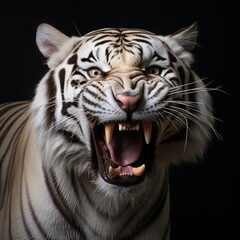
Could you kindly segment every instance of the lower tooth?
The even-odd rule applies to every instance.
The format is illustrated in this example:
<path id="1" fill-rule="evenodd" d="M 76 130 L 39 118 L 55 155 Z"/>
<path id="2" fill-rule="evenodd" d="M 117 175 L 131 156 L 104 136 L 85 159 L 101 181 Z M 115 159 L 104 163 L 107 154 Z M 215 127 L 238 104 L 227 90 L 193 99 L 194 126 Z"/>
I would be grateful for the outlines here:
<path id="1" fill-rule="evenodd" d="M 145 169 L 145 164 L 144 164 L 139 167 L 135 167 L 137 168 L 133 167 L 133 175 L 138 176 L 140 176 L 144 173 Z"/>
<path id="2" fill-rule="evenodd" d="M 110 177 L 114 177 L 112 178 L 119 176 L 120 171 L 119 168 L 118 166 L 118 168 L 114 168 L 111 166 L 109 166 L 109 173 Z"/>
<path id="3" fill-rule="evenodd" d="M 120 173 L 119 176 L 132 176 L 134 174 L 130 173 Z"/>

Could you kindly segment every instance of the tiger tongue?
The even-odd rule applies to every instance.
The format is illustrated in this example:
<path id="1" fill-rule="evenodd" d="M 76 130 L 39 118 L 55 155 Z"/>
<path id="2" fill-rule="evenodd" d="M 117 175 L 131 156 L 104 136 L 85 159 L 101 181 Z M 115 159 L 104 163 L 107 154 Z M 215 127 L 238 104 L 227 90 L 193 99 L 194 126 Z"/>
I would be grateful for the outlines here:
<path id="1" fill-rule="evenodd" d="M 110 144 L 107 144 L 108 149 L 110 153 L 112 161 L 116 164 L 121 166 L 125 166 L 130 165 L 137 161 L 139 159 L 141 152 L 142 144 L 142 140 L 141 133 L 138 131 L 119 131 L 121 132 L 116 132 L 114 133 L 111 141 Z"/>

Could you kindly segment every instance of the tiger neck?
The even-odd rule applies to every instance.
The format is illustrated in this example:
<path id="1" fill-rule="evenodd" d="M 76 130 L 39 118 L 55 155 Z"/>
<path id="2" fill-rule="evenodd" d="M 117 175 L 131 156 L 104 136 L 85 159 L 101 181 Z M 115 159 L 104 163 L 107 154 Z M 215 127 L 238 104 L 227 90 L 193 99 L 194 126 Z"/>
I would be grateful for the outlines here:
<path id="1" fill-rule="evenodd" d="M 63 200 L 68 199 L 70 205 L 72 204 L 81 208 L 87 205 L 91 208 L 101 209 L 102 215 L 116 215 L 117 213 L 121 214 L 123 210 L 126 211 L 139 211 L 139 206 L 146 204 L 148 204 L 156 199 L 161 198 L 161 199 L 168 198 L 168 170 L 164 168 L 159 168 L 159 171 L 155 171 L 154 176 L 147 176 L 145 182 L 129 187 L 117 186 L 106 183 L 100 178 L 93 180 L 87 173 L 80 176 L 74 171 L 66 171 L 65 169 L 57 168 L 47 168 L 43 167 L 44 176 L 48 187 L 58 193 L 56 197 Z M 158 184 L 153 184 L 153 182 L 158 182 Z"/>

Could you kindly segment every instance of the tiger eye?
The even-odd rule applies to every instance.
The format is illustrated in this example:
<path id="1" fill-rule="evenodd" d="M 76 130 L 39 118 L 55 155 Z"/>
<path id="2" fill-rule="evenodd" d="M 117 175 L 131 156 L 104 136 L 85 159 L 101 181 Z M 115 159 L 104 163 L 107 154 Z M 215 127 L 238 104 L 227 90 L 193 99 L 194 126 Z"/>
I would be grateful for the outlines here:
<path id="1" fill-rule="evenodd" d="M 89 76 L 94 78 L 95 77 L 102 75 L 102 71 L 98 68 L 92 68 L 87 71 Z"/>
<path id="2" fill-rule="evenodd" d="M 156 75 L 160 75 L 161 71 L 161 68 L 158 66 L 152 66 L 147 69 L 146 70 L 147 73 L 150 74 Z"/>

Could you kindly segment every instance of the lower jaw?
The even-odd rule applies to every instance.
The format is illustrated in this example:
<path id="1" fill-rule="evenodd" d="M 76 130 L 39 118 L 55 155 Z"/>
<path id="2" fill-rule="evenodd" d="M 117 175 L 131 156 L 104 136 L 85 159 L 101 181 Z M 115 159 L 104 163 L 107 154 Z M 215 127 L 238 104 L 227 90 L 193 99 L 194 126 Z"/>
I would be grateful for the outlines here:
<path id="1" fill-rule="evenodd" d="M 146 169 L 145 172 L 140 176 L 133 176 L 135 175 L 129 176 L 127 175 L 119 176 L 112 178 L 110 177 L 108 173 L 108 169 L 100 169 L 100 174 L 103 180 L 110 184 L 117 185 L 128 186 L 137 184 L 143 181 L 146 175 Z"/>

